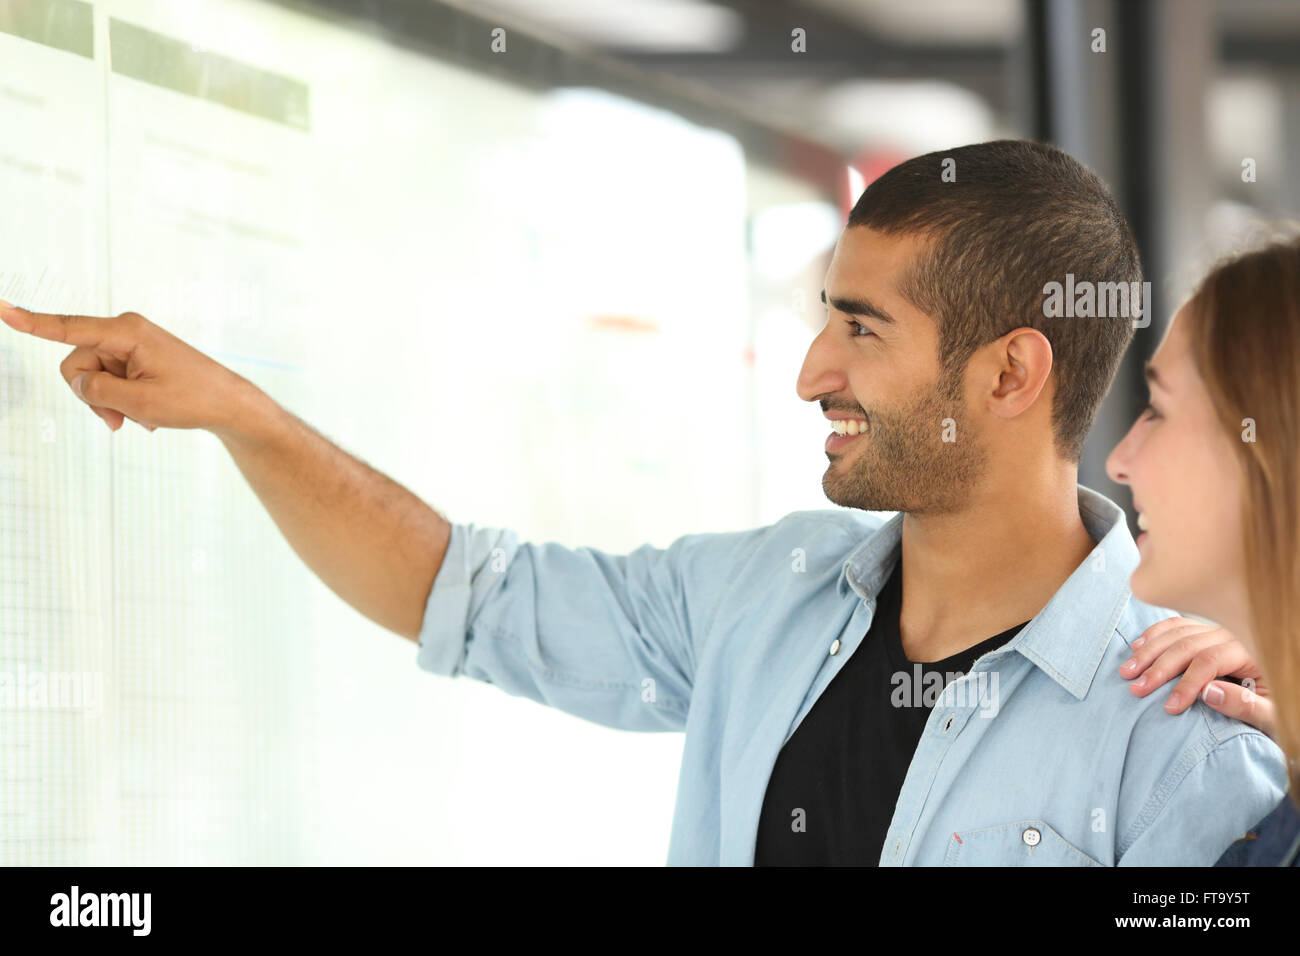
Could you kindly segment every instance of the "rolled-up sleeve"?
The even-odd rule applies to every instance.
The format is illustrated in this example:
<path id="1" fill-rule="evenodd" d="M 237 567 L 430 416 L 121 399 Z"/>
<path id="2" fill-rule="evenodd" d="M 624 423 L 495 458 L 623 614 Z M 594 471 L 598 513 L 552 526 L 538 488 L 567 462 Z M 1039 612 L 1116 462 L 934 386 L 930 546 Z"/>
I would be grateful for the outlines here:
<path id="1" fill-rule="evenodd" d="M 553 543 L 522 542 L 512 530 L 452 523 L 448 550 L 427 599 L 416 658 L 420 667 L 448 677 L 466 676 L 606 726 L 639 731 L 683 730 L 689 708 L 698 650 L 738 572 L 768 528 L 741 532 L 686 535 L 662 550 L 647 544 L 626 555 L 612 555 L 590 547 L 570 548 Z"/>

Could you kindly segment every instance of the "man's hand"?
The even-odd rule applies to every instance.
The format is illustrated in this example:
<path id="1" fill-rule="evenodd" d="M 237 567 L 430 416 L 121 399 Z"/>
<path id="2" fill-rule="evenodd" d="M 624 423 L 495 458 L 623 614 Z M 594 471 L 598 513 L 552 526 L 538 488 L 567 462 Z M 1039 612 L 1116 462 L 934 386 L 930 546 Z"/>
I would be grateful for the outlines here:
<path id="1" fill-rule="evenodd" d="M 430 591 L 450 544 L 451 526 L 441 515 L 401 485 L 340 449 L 243 378 L 137 314 L 127 313 L 111 318 L 38 314 L 3 304 L 0 319 L 18 331 L 77 346 L 62 364 L 62 373 L 74 391 L 115 431 L 127 416 L 145 427 L 204 428 L 216 434 L 295 552 L 337 595 L 375 622 L 412 640 L 418 640 Z"/>
<path id="2" fill-rule="evenodd" d="M 1243 645 L 1224 628 L 1181 617 L 1174 617 L 1155 623 L 1133 642 L 1134 656 L 1120 668 L 1120 675 L 1131 680 L 1130 689 L 1136 696 L 1145 696 L 1178 675 L 1183 677 L 1166 702 L 1165 709 L 1172 714 L 1183 713 L 1200 694 L 1205 703 L 1223 714 L 1249 723 L 1272 737 L 1274 733 L 1274 705 L 1258 669 Z M 1243 684 L 1214 679 L 1226 676 L 1243 680 Z"/>
<path id="3" fill-rule="evenodd" d="M 219 429 L 231 423 L 242 391 L 250 384 L 240 376 L 136 313 L 129 312 L 110 318 L 36 313 L 0 302 L 0 318 L 12 328 L 42 338 L 75 345 L 59 368 L 72 390 L 115 432 L 127 417 L 151 431 L 158 427 Z"/>

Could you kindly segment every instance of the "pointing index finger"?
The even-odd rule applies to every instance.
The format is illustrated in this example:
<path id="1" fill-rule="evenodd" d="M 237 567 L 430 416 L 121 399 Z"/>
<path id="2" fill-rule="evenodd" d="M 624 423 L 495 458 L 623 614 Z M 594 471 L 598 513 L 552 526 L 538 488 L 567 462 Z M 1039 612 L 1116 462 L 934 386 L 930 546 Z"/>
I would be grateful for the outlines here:
<path id="1" fill-rule="evenodd" d="M 37 313 L 0 301 L 0 319 L 16 330 L 45 339 L 79 346 L 94 347 L 104 345 L 111 347 L 123 344 L 123 337 L 114 319 L 88 316 Z"/>

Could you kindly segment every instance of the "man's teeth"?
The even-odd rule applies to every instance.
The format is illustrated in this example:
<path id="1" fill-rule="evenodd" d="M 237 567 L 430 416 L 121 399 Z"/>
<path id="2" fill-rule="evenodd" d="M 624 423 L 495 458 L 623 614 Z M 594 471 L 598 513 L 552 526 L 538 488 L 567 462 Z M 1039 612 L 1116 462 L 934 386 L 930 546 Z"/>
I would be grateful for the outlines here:
<path id="1" fill-rule="evenodd" d="M 833 431 L 840 435 L 856 435 L 866 431 L 866 422 L 857 420 L 833 420 L 831 424 Z"/>
<path id="2" fill-rule="evenodd" d="M 1144 513 L 1139 512 L 1137 516 L 1137 525 L 1140 530 L 1144 531 L 1148 530 L 1148 524 Z"/>

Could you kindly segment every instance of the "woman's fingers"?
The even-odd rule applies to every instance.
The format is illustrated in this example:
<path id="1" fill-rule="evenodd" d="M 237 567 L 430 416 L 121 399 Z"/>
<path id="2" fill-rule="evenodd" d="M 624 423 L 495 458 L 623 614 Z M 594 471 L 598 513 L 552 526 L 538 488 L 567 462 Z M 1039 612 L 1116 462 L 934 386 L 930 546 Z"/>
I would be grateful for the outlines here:
<path id="1" fill-rule="evenodd" d="M 1132 647 L 1137 648 L 1153 641 L 1158 638 L 1165 640 L 1169 632 L 1186 628 L 1207 629 L 1213 629 L 1214 626 L 1189 618 L 1178 616 L 1173 616 L 1159 621 L 1149 627 L 1133 642 Z"/>
<path id="2" fill-rule="evenodd" d="M 1234 641 L 1232 635 L 1224 629 L 1183 618 L 1170 618 L 1148 628 L 1138 640 L 1134 641 L 1132 657 L 1120 667 L 1120 675 L 1133 681 L 1132 689 L 1141 696 L 1185 671 L 1195 655 L 1207 647 Z"/>
<path id="3" fill-rule="evenodd" d="M 1249 723 L 1271 737 L 1275 737 L 1275 709 L 1272 700 L 1252 688 L 1225 681 L 1216 680 L 1207 684 L 1201 696 L 1207 705 L 1225 715 Z"/>
<path id="4" fill-rule="evenodd" d="M 1182 678 L 1171 693 L 1165 704 L 1165 710 L 1175 714 L 1185 711 L 1210 683 L 1221 677 L 1230 676 L 1242 676 L 1243 671 L 1250 675 L 1255 674 L 1253 661 L 1239 642 L 1231 641 L 1205 647 L 1196 653 L 1186 665 Z M 1152 682 L 1140 691 L 1134 688 L 1134 693 L 1143 696 L 1163 684 L 1163 680 L 1158 683 Z M 1170 665 L 1168 669 L 1174 671 L 1173 677 L 1177 675 L 1177 665 Z M 1159 665 L 1159 660 L 1148 673 L 1154 672 Z M 1175 653 L 1173 649 L 1165 653 Z"/>
<path id="5" fill-rule="evenodd" d="M 1272 711 L 1255 662 L 1244 646 L 1227 629 L 1182 618 L 1171 618 L 1150 627 L 1134 645 L 1134 654 L 1120 669 L 1121 675 L 1131 680 L 1130 689 L 1136 696 L 1145 696 L 1181 674 L 1181 679 L 1165 701 L 1165 709 L 1172 714 L 1183 713 L 1200 695 L 1209 703 L 1213 700 L 1224 702 L 1224 707 L 1250 714 L 1252 724 L 1271 723 Z M 1224 677 L 1245 678 L 1251 686 L 1247 687 L 1217 679 Z"/>

